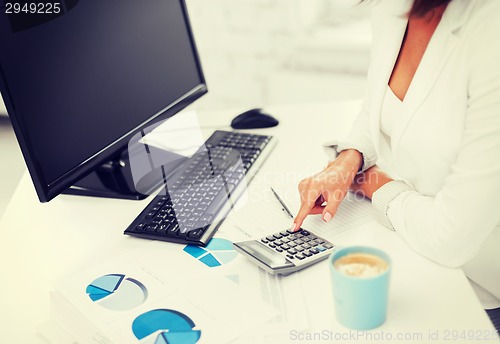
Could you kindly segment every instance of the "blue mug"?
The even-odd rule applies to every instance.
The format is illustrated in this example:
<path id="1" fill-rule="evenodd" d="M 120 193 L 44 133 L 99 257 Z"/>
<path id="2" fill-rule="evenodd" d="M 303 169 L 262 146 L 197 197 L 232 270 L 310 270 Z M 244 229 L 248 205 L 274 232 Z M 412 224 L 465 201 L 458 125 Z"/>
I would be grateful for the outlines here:
<path id="1" fill-rule="evenodd" d="M 357 330 L 366 330 L 375 328 L 383 324 L 386 319 L 388 299 L 390 273 L 392 264 L 389 256 L 384 252 L 375 248 L 363 246 L 351 246 L 349 247 L 339 247 L 330 255 L 329 262 L 332 279 L 332 283 L 336 316 L 339 323 L 349 328 Z M 348 255 L 352 256 L 356 254 L 364 254 L 373 255 L 379 258 L 387 264 L 385 270 L 372 276 L 362 277 L 350 275 L 340 271 L 334 264 L 341 258 Z"/>

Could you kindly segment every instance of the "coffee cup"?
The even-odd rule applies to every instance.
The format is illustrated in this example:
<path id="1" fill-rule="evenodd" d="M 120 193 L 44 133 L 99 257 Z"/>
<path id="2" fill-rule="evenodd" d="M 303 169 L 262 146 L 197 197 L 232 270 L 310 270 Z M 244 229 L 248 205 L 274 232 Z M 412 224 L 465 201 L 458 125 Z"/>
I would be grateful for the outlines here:
<path id="1" fill-rule="evenodd" d="M 366 330 L 376 328 L 386 321 L 391 263 L 390 257 L 384 252 L 375 248 L 364 246 L 339 247 L 331 254 L 329 259 L 336 316 L 339 323 L 349 328 L 357 330 Z"/>

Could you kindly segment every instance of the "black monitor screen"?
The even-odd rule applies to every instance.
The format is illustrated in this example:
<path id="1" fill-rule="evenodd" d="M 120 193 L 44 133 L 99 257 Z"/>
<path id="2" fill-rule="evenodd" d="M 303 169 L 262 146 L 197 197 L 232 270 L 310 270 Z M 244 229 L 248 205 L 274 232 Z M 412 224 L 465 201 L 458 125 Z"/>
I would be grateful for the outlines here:
<path id="1" fill-rule="evenodd" d="M 15 14 L 15 8 L 2 7 L 0 23 L 0 73 L 3 80 L 2 93 L 9 110 L 14 116 L 26 147 L 23 151 L 34 165 L 43 184 L 50 185 L 89 159 L 145 125 L 174 103 L 204 82 L 192 39 L 183 1 L 175 0 L 67 0 L 60 3 L 60 13 L 39 14 L 19 11 Z"/>

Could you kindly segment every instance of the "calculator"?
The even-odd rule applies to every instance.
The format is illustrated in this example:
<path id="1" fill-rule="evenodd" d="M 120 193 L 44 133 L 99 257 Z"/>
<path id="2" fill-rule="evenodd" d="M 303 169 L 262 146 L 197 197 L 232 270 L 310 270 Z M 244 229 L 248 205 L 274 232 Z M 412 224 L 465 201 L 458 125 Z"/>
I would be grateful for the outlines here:
<path id="1" fill-rule="evenodd" d="M 288 230 L 269 235 L 259 240 L 253 240 L 234 243 L 235 249 L 256 264 L 271 274 L 276 275 L 287 275 L 300 270 L 324 259 L 334 250 L 335 246 L 327 240 L 313 234 L 303 228 L 294 232 Z"/>

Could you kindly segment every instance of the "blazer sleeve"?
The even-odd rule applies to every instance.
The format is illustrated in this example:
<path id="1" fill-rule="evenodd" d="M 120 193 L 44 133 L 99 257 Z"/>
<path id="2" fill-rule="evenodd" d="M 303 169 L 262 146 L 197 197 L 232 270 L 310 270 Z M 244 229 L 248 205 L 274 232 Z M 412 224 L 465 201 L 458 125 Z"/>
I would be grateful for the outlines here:
<path id="1" fill-rule="evenodd" d="M 327 141 L 323 146 L 330 162 L 334 160 L 342 150 L 351 149 L 357 150 L 362 154 L 363 160 L 360 171 L 365 171 L 376 164 L 377 160 L 377 154 L 376 149 L 370 134 L 369 117 L 370 91 L 366 90 L 361 109 L 356 118 L 348 134 L 344 139 Z M 380 25 L 377 24 L 377 15 L 380 11 L 377 4 L 374 7 L 372 18 L 372 47 L 377 44 L 378 35 L 377 32 Z M 369 86 L 373 73 L 372 69 L 376 67 L 370 62 L 367 77 Z"/>
<path id="2" fill-rule="evenodd" d="M 373 198 L 373 204 L 386 202 L 386 221 L 419 253 L 443 265 L 454 267 L 461 266 L 473 258 L 482 244 L 500 222 L 500 69 L 498 64 L 500 60 L 500 42 L 497 35 L 500 25 L 484 22 L 475 39 L 470 39 L 468 62 L 465 72 L 469 72 L 468 97 L 468 104 L 463 136 L 459 153 L 441 190 L 433 197 L 425 196 L 410 188 L 402 189 L 395 194 L 394 182 L 388 183 L 375 192 Z"/>

